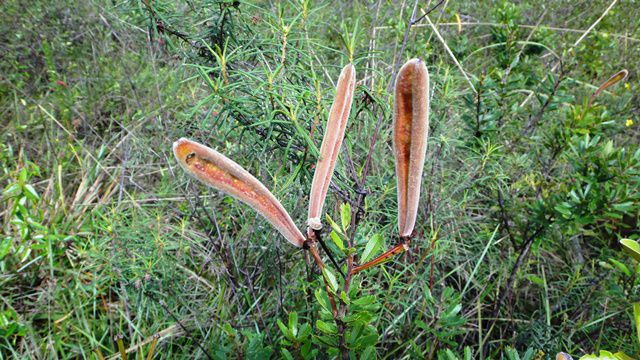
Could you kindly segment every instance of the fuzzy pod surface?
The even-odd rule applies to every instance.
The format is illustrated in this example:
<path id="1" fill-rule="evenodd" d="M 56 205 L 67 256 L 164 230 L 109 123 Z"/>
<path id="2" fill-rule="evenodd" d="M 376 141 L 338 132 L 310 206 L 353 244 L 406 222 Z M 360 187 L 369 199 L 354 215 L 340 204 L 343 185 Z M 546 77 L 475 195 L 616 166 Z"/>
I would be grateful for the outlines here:
<path id="1" fill-rule="evenodd" d="M 189 174 L 205 184 L 230 195 L 236 199 L 250 206 L 267 220 L 292 244 L 301 248 L 305 240 L 304 236 L 296 226 L 288 213 L 281 204 L 263 184 L 241 166 L 218 152 L 197 142 L 182 138 L 173 143 L 173 152 L 180 166 Z"/>
<path id="2" fill-rule="evenodd" d="M 321 146 L 318 160 L 316 165 L 310 194 L 307 225 L 311 228 L 317 230 L 321 229 L 322 224 L 320 219 L 324 202 L 335 166 L 336 162 L 344 136 L 346 126 L 350 113 L 354 92 L 356 80 L 356 73 L 353 65 L 349 64 L 342 69 L 336 88 L 336 94 L 330 112 Z"/>
<path id="3" fill-rule="evenodd" d="M 423 61 L 419 59 L 411 59 L 402 66 L 396 78 L 393 124 L 393 146 L 396 163 L 397 191 L 398 195 L 398 228 L 400 236 L 409 236 L 413 231 L 416 220 L 420 194 L 422 175 L 426 153 L 429 127 L 429 74 Z"/>

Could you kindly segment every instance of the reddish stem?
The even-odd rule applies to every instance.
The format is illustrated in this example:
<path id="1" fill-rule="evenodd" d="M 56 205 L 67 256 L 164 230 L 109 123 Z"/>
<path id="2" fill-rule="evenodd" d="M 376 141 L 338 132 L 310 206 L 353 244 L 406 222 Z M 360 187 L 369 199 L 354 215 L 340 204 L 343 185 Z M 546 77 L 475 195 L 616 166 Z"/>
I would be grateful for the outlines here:
<path id="1" fill-rule="evenodd" d="M 383 262 L 389 258 L 395 255 L 403 252 L 408 250 L 410 243 L 410 239 L 406 239 L 405 241 L 399 244 L 388 250 L 376 258 L 366 263 L 359 266 L 355 267 L 350 271 L 350 275 L 353 275 L 361 271 L 365 270 L 369 268 L 377 265 Z"/>

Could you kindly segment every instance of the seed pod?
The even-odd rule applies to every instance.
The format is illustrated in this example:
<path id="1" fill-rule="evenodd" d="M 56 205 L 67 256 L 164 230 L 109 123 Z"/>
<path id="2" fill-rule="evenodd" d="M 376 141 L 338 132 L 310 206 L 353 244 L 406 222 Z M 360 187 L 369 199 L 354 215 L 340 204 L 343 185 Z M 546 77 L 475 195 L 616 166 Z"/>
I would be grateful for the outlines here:
<path id="1" fill-rule="evenodd" d="M 308 218 L 307 223 L 310 228 L 318 230 L 322 227 L 320 218 L 324 202 L 333 173 L 335 165 L 344 136 L 344 134 L 352 103 L 355 86 L 355 81 L 356 75 L 354 66 L 350 64 L 343 68 L 337 84 L 336 93 L 330 112 L 323 139 L 317 164 L 316 165 L 310 194 Z"/>
<path id="2" fill-rule="evenodd" d="M 183 138 L 173 143 L 173 152 L 180 165 L 184 168 L 186 172 L 205 184 L 228 194 L 251 207 L 270 222 L 289 242 L 298 247 L 302 246 L 305 238 L 293 222 L 290 216 L 281 204 L 263 184 L 238 164 L 212 149 L 193 141 Z"/>
<path id="3" fill-rule="evenodd" d="M 620 82 L 625 80 L 628 76 L 628 70 L 624 69 L 611 76 L 608 80 L 601 84 L 597 90 L 593 93 L 589 100 L 588 106 L 592 106 L 591 105 L 598 95 L 610 87 Z"/>
<path id="4" fill-rule="evenodd" d="M 421 180 L 426 153 L 429 124 L 429 76 L 425 64 L 419 59 L 410 59 L 400 70 L 396 78 L 393 130 L 394 152 L 396 163 L 397 189 L 398 195 L 398 227 L 400 236 L 409 236 L 413 231 L 415 225 L 420 195 Z"/>

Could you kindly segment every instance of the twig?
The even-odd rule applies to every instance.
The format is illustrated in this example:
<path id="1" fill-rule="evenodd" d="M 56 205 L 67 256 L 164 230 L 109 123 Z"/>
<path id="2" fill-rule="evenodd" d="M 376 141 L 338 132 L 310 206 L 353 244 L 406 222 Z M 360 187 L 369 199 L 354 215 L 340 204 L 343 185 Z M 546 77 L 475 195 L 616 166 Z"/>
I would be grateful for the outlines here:
<path id="1" fill-rule="evenodd" d="M 342 275 L 343 279 L 347 278 L 346 277 L 346 276 L 339 265 L 336 261 L 332 255 L 332 253 L 325 243 L 322 239 L 320 235 L 318 230 L 312 229 L 315 234 L 317 242 L 318 241 L 330 260 L 336 268 L 338 272 Z"/>
<path id="2" fill-rule="evenodd" d="M 409 250 L 410 244 L 410 238 L 407 238 L 406 240 L 390 249 L 385 252 L 376 258 L 364 264 L 354 267 L 350 272 L 351 276 L 356 274 L 361 271 L 365 270 L 369 268 L 377 265 L 398 254 Z"/>

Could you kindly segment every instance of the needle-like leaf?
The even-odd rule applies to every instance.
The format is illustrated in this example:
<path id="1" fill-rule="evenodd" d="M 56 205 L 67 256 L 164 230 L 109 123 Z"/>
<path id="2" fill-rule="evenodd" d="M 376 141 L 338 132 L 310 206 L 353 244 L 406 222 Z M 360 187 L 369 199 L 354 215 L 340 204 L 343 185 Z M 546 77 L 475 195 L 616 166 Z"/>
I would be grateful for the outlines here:
<path id="1" fill-rule="evenodd" d="M 393 129 L 394 152 L 396 160 L 396 168 L 398 199 L 398 224 L 400 236 L 409 236 L 413 231 L 415 225 L 420 194 L 421 180 L 426 153 L 429 124 L 429 76 L 425 64 L 419 59 L 410 59 L 400 70 L 397 76 L 395 94 Z"/>
<path id="2" fill-rule="evenodd" d="M 313 229 L 318 230 L 322 227 L 320 218 L 324 202 L 328 189 L 342 142 L 352 103 L 355 86 L 356 75 L 354 66 L 350 64 L 343 68 L 337 84 L 336 93 L 330 112 L 321 147 L 318 161 L 316 166 L 310 194 L 308 218 L 307 225 Z"/>
<path id="3" fill-rule="evenodd" d="M 183 138 L 173 143 L 173 152 L 180 165 L 184 168 L 186 172 L 207 185 L 226 193 L 250 206 L 269 221 L 289 242 L 298 247 L 302 246 L 305 240 L 304 236 L 295 225 L 290 216 L 281 204 L 263 184 L 238 164 L 216 151 L 196 142 Z"/>

